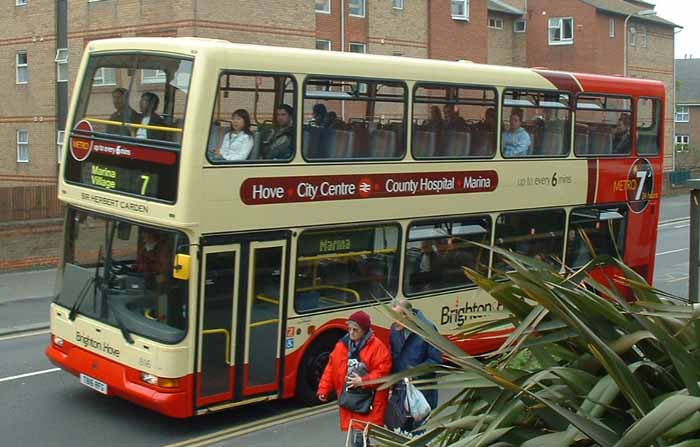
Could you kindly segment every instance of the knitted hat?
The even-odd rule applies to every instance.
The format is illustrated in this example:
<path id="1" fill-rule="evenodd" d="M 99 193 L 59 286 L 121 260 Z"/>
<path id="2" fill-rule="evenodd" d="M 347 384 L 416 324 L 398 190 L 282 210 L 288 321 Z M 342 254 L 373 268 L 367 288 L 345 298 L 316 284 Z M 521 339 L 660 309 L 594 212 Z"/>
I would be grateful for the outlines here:
<path id="1" fill-rule="evenodd" d="M 358 311 L 349 316 L 349 320 L 354 322 L 358 324 L 364 331 L 369 331 L 371 324 L 371 320 L 369 314 L 363 311 Z"/>

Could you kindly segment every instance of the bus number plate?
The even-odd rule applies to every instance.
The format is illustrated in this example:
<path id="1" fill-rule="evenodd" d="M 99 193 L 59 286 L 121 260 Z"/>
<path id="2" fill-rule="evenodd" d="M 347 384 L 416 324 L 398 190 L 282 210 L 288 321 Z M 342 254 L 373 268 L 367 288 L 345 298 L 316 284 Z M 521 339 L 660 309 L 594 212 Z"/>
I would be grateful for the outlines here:
<path id="1" fill-rule="evenodd" d="M 80 383 L 90 388 L 103 394 L 107 395 L 107 384 L 84 374 L 80 374 Z"/>

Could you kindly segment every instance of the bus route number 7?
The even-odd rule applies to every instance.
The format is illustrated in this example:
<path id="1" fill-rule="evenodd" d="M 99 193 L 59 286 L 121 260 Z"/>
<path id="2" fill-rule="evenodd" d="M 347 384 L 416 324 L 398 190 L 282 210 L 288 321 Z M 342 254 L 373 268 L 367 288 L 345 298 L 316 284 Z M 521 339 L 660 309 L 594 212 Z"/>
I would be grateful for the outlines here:
<path id="1" fill-rule="evenodd" d="M 142 181 L 141 191 L 141 195 L 145 195 L 147 190 L 148 185 L 150 180 L 150 176 L 148 175 L 141 175 L 140 177 Z"/>
<path id="2" fill-rule="evenodd" d="M 635 196 L 635 200 L 641 200 L 642 192 L 643 192 L 645 183 L 648 178 L 651 177 L 652 173 L 650 170 L 638 170 L 635 176 L 639 179 L 637 189 Z"/>

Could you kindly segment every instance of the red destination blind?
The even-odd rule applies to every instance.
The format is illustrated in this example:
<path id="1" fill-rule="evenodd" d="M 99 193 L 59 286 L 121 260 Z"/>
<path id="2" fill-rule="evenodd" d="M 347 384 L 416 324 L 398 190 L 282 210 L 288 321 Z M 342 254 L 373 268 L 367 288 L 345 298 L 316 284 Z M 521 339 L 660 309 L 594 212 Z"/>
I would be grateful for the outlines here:
<path id="1" fill-rule="evenodd" d="M 466 171 L 378 174 L 322 176 L 271 177 L 246 179 L 241 186 L 240 194 L 243 202 L 248 205 L 282 203 L 330 201 L 341 200 L 434 195 L 475 193 L 494 191 L 498 184 L 498 173 L 492 170 Z"/>

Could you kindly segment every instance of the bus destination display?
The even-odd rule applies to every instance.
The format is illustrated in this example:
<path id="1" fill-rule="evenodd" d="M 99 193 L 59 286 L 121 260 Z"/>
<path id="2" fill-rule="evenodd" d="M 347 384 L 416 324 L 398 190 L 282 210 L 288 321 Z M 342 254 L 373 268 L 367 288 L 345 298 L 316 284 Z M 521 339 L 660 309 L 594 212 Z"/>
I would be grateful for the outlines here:
<path id="1" fill-rule="evenodd" d="M 105 166 L 91 162 L 83 162 L 81 165 L 81 183 L 104 189 L 117 191 L 153 197 L 157 196 L 157 186 L 159 183 L 159 178 L 158 174 L 141 170 L 129 169 L 113 166 Z"/>

